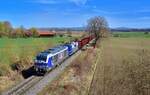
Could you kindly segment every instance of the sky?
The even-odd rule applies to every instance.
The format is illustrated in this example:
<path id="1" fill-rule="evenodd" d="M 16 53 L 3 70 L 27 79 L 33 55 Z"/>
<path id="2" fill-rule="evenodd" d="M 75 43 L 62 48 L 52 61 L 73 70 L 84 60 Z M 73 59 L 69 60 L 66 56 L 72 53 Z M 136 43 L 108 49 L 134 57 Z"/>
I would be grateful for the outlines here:
<path id="1" fill-rule="evenodd" d="M 150 0 L 0 0 L 0 21 L 9 21 L 15 27 L 24 26 L 25 28 L 36 27 L 81 27 L 86 25 L 88 19 L 95 16 L 101 16 L 105 17 L 108 22 L 109 26 L 112 28 L 120 27 L 139 28 L 150 28 Z"/>

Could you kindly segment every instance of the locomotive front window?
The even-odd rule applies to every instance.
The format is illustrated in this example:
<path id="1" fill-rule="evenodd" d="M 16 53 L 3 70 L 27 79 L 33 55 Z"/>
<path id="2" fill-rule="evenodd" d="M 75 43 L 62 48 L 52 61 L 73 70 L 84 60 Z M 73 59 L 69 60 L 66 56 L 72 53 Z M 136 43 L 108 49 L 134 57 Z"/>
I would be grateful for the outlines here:
<path id="1" fill-rule="evenodd" d="M 53 63 L 56 63 L 58 60 L 58 54 L 52 57 Z"/>
<path id="2" fill-rule="evenodd" d="M 47 58 L 46 56 L 37 56 L 37 58 L 35 59 L 46 62 Z"/>
<path id="3" fill-rule="evenodd" d="M 64 56 L 67 56 L 67 50 L 64 51 Z"/>

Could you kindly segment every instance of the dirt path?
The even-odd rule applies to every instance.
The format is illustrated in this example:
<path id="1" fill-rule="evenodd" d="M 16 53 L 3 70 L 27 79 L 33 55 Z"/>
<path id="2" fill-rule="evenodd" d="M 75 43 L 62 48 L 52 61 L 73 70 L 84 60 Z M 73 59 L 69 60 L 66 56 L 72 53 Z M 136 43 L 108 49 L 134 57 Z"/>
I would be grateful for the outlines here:
<path id="1" fill-rule="evenodd" d="M 88 92 L 88 95 L 103 95 L 103 92 L 104 88 L 102 88 L 103 86 L 100 87 L 100 85 L 103 85 L 103 81 L 104 77 L 103 79 L 103 73 L 101 73 L 105 71 L 102 69 L 104 69 L 102 65 L 99 64 L 101 64 L 100 61 L 101 57 L 100 59 L 100 53 L 101 55 L 100 48 L 97 53 L 99 54 L 99 56 L 96 62 L 97 62 L 96 65 L 95 71 L 93 77 L 92 82 L 91 80 L 91 85 Z"/>

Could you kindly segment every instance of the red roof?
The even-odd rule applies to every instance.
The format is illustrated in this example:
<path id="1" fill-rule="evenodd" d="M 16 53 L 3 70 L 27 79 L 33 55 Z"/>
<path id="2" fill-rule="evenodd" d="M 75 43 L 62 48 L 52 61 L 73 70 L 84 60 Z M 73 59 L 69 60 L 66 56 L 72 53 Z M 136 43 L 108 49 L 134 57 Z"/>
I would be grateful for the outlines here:
<path id="1" fill-rule="evenodd" d="M 47 31 L 38 31 L 39 35 L 42 36 L 54 36 L 56 33 L 55 32 Z"/>

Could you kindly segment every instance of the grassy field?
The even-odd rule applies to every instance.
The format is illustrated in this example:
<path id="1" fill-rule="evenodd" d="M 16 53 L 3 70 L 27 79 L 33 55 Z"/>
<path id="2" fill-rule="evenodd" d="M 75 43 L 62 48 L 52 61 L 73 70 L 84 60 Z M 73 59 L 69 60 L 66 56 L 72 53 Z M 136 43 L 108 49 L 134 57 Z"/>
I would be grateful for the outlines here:
<path id="1" fill-rule="evenodd" d="M 150 39 L 148 38 L 110 38 L 102 41 L 100 49 L 100 59 L 96 59 L 98 60 L 97 68 L 95 72 L 92 84 L 90 88 L 89 95 L 150 95 L 150 71 L 149 73 L 150 67 Z"/>
<path id="2" fill-rule="evenodd" d="M 61 75 L 53 82 L 46 87 L 39 95 L 68 95 L 150 95 L 150 76 L 149 72 L 150 68 L 150 34 L 146 35 L 141 33 L 125 33 L 119 32 L 123 36 L 115 37 L 109 37 L 111 38 L 100 40 L 102 41 L 98 43 L 98 47 L 95 49 L 89 49 L 81 54 L 72 65 L 67 68 L 62 75 Z M 10 77 L 0 77 L 0 91 L 4 89 L 6 85 L 10 85 L 14 84 L 14 80 L 19 78 L 13 78 L 14 74 L 7 69 L 10 64 L 17 62 L 25 64 L 30 64 L 36 54 L 40 51 L 44 50 L 49 47 L 59 44 L 63 41 L 69 40 L 69 38 L 63 37 L 58 37 L 56 38 L 40 38 L 36 39 L 30 38 L 32 39 L 0 39 L 0 75 L 1 71 L 6 76 L 5 72 L 10 72 L 8 75 Z M 95 71 L 95 62 L 97 66 Z"/>
<path id="3" fill-rule="evenodd" d="M 55 37 L 53 38 L 28 38 L 26 39 L 22 38 L 12 39 L 4 38 L 0 39 L 0 63 L 7 64 L 12 64 L 8 61 L 10 61 L 8 57 L 10 57 L 16 55 L 16 58 L 21 52 L 22 54 L 22 51 L 31 53 L 37 50 L 38 48 L 39 50 L 40 51 L 49 47 L 53 46 L 57 44 L 61 44 L 64 41 L 69 41 L 69 38 L 67 37 Z"/>
<path id="4" fill-rule="evenodd" d="M 132 37 L 145 38 L 150 38 L 150 32 L 147 34 L 144 33 L 146 32 L 114 32 L 112 33 L 114 37 L 118 37 L 127 38 Z"/>
<path id="5" fill-rule="evenodd" d="M 37 53 L 42 51 L 53 46 L 58 45 L 56 44 L 61 44 L 62 42 L 66 42 L 70 40 L 70 38 L 68 37 L 55 37 L 51 38 L 26 38 L 28 39 L 22 38 L 13 39 L 5 38 L 1 38 L 0 41 L 0 70 L 1 68 L 0 73 L 0 75 L 5 75 L 8 71 L 10 68 L 11 64 L 18 63 L 25 67 L 27 66 L 31 66 L 31 65 L 33 61 L 33 59 Z"/>
<path id="6" fill-rule="evenodd" d="M 14 85 L 24 79 L 23 78 L 21 74 L 22 73 L 16 73 L 21 71 L 32 66 L 33 64 L 33 60 L 37 53 L 38 53 L 44 50 L 52 47 L 56 45 L 61 44 L 64 42 L 66 42 L 70 41 L 71 38 L 69 37 L 63 36 L 65 37 L 61 37 L 45 38 L 26 38 L 28 39 L 22 38 L 13 39 L 5 38 L 1 38 L 0 41 L 0 92 Z M 14 64 L 19 64 L 19 70 L 16 72 L 16 68 L 14 71 Z"/>

